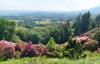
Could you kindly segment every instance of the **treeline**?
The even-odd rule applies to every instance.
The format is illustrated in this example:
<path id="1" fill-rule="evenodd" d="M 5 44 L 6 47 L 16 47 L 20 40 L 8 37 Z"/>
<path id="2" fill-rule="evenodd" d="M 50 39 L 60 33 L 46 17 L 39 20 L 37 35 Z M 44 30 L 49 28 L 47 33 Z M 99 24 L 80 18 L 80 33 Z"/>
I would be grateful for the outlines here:
<path id="1" fill-rule="evenodd" d="M 61 43 L 63 43 L 67 41 L 69 37 L 69 30 L 66 28 L 68 27 L 66 22 L 64 25 L 63 23 L 59 25 L 57 24 L 55 24 L 43 27 L 43 28 L 40 27 L 35 29 L 33 26 L 33 28 L 29 28 L 20 24 L 16 23 L 16 22 L 4 19 L 0 19 L 0 40 L 4 40 L 16 42 L 25 41 L 26 42 L 31 41 L 36 44 L 41 43 L 46 44 L 51 37 L 53 37 L 56 41 L 57 42 L 60 44 Z"/>
<path id="2" fill-rule="evenodd" d="M 73 26 L 75 30 L 74 33 L 74 35 L 78 35 L 83 34 L 88 31 L 94 29 L 94 28 L 99 27 L 100 23 L 100 14 L 94 17 L 95 16 L 92 16 L 90 12 L 88 12 L 86 13 L 82 14 L 84 15 L 80 14 L 78 15 Z"/>
<path id="3" fill-rule="evenodd" d="M 0 40 L 5 40 L 9 41 L 18 42 L 24 41 L 27 42 L 32 41 L 34 45 L 35 44 L 41 43 L 43 44 L 47 44 L 47 43 L 51 37 L 53 37 L 56 43 L 57 42 L 59 44 L 65 43 L 66 42 L 72 38 L 73 37 L 84 33 L 95 28 L 95 27 L 99 27 L 100 25 L 100 15 L 99 15 L 95 17 L 92 16 L 90 12 L 86 12 L 88 13 L 80 14 L 78 15 L 75 21 L 70 21 L 59 23 L 56 22 L 52 24 L 52 23 L 48 25 L 36 27 L 28 27 L 23 24 L 20 24 L 17 22 L 12 21 L 4 19 L 0 19 Z"/>

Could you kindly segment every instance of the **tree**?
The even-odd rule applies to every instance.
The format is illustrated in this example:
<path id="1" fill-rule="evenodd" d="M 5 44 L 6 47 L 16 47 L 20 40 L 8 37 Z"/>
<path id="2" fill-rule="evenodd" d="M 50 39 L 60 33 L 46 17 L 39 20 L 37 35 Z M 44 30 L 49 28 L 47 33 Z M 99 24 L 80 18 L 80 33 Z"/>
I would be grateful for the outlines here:
<path id="1" fill-rule="evenodd" d="M 90 12 L 88 12 L 84 14 L 83 15 L 79 14 L 76 19 L 76 22 L 74 24 L 75 31 L 74 32 L 75 35 L 79 35 L 84 33 L 88 31 L 90 28 L 90 19 L 91 15 Z"/>
<path id="2" fill-rule="evenodd" d="M 13 41 L 15 39 L 13 39 L 15 34 L 15 30 L 16 24 L 14 21 L 10 21 L 5 19 L 0 19 L 0 40 L 4 40 Z"/>
<path id="3" fill-rule="evenodd" d="M 96 15 L 95 22 L 95 23 L 99 28 L 100 22 L 100 13 L 97 17 Z"/>
<path id="4" fill-rule="evenodd" d="M 68 24 L 67 23 L 60 25 L 58 28 L 58 29 L 53 30 L 50 34 L 50 36 L 54 38 L 57 43 L 60 44 L 67 42 L 69 39 L 70 34 L 68 28 Z"/>
<path id="5" fill-rule="evenodd" d="M 33 44 L 38 44 L 38 42 L 39 38 L 38 38 L 37 34 L 35 34 L 32 32 L 28 30 L 24 30 L 20 29 L 22 30 L 18 30 L 16 34 L 16 35 L 20 37 L 21 40 L 27 42 L 32 41 Z"/>
<path id="6" fill-rule="evenodd" d="M 76 19 L 76 21 L 73 26 L 74 26 L 75 29 L 74 34 L 76 35 L 80 35 L 81 33 L 81 23 L 80 25 L 81 21 L 81 14 L 79 14 Z"/>
<path id="7" fill-rule="evenodd" d="M 89 29 L 90 19 L 91 15 L 90 12 L 88 12 L 82 15 L 81 25 L 80 23 L 81 29 L 81 33 L 84 33 L 88 31 Z"/>

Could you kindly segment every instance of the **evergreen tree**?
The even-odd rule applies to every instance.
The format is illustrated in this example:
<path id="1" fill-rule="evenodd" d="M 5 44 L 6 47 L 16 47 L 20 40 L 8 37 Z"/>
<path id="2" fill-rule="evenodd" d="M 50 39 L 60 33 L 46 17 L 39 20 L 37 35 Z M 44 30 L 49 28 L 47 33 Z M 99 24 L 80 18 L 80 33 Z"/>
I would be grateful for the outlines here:
<path id="1" fill-rule="evenodd" d="M 83 15 L 79 14 L 76 19 L 76 22 L 74 24 L 75 31 L 74 32 L 75 35 L 79 35 L 86 32 L 90 29 L 90 19 L 91 15 L 90 12 L 88 12 L 84 14 Z"/>
<path id="2" fill-rule="evenodd" d="M 95 19 L 95 23 L 99 28 L 100 22 L 100 13 Z"/>
<path id="3" fill-rule="evenodd" d="M 81 28 L 81 33 L 84 33 L 88 31 L 89 29 L 90 19 L 91 15 L 90 12 L 88 12 L 82 15 L 82 19 L 80 24 Z"/>
<path id="4" fill-rule="evenodd" d="M 68 27 L 69 28 L 67 24 L 67 23 L 63 24 L 62 25 L 57 28 L 59 29 L 56 29 L 50 33 L 50 36 L 54 38 L 57 43 L 60 44 L 64 43 L 68 41 L 70 35 L 69 31 Z"/>
<path id="5" fill-rule="evenodd" d="M 74 24 L 75 31 L 74 32 L 75 35 L 80 35 L 81 34 L 80 29 L 81 31 L 81 24 L 80 26 L 81 20 L 81 14 L 79 14 L 76 19 L 76 22 Z"/>

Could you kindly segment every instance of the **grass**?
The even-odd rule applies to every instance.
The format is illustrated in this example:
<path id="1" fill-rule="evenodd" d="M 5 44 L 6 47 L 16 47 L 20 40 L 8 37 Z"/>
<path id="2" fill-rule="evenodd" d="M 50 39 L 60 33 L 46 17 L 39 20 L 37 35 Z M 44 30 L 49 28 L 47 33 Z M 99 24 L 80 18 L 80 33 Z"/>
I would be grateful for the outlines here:
<path id="1" fill-rule="evenodd" d="M 14 60 L 16 59 L 12 59 L 5 61 L 1 61 L 0 64 L 100 64 L 100 54 L 93 54 L 93 56 L 91 56 L 91 53 L 90 55 L 83 59 L 74 60 L 70 60 L 66 58 L 59 59 L 57 58 L 52 58 L 38 57 L 28 58 L 18 59 Z"/>
<path id="2" fill-rule="evenodd" d="M 10 59 L 6 61 L 0 61 L 0 64 L 100 64 L 100 53 L 95 53 L 97 52 L 92 53 L 87 51 L 83 53 L 87 54 L 87 57 L 85 58 L 80 59 L 76 60 L 70 60 L 67 58 L 59 58 L 61 59 L 57 58 L 53 58 L 41 57 L 33 57 L 29 58 L 15 59 Z"/>

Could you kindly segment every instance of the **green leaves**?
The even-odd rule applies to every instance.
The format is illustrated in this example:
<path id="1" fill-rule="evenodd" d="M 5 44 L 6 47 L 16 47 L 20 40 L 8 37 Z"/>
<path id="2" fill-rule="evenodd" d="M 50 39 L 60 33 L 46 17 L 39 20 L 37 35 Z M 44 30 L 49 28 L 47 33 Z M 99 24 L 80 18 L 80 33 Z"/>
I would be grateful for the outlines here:
<path id="1" fill-rule="evenodd" d="M 4 19 L 0 19 L 0 40 L 5 39 L 3 40 L 13 41 L 13 37 L 15 33 L 16 23 L 15 22 Z"/>
<path id="2" fill-rule="evenodd" d="M 56 49 L 56 43 L 52 37 L 51 37 L 47 45 L 48 48 L 51 49 Z"/>

